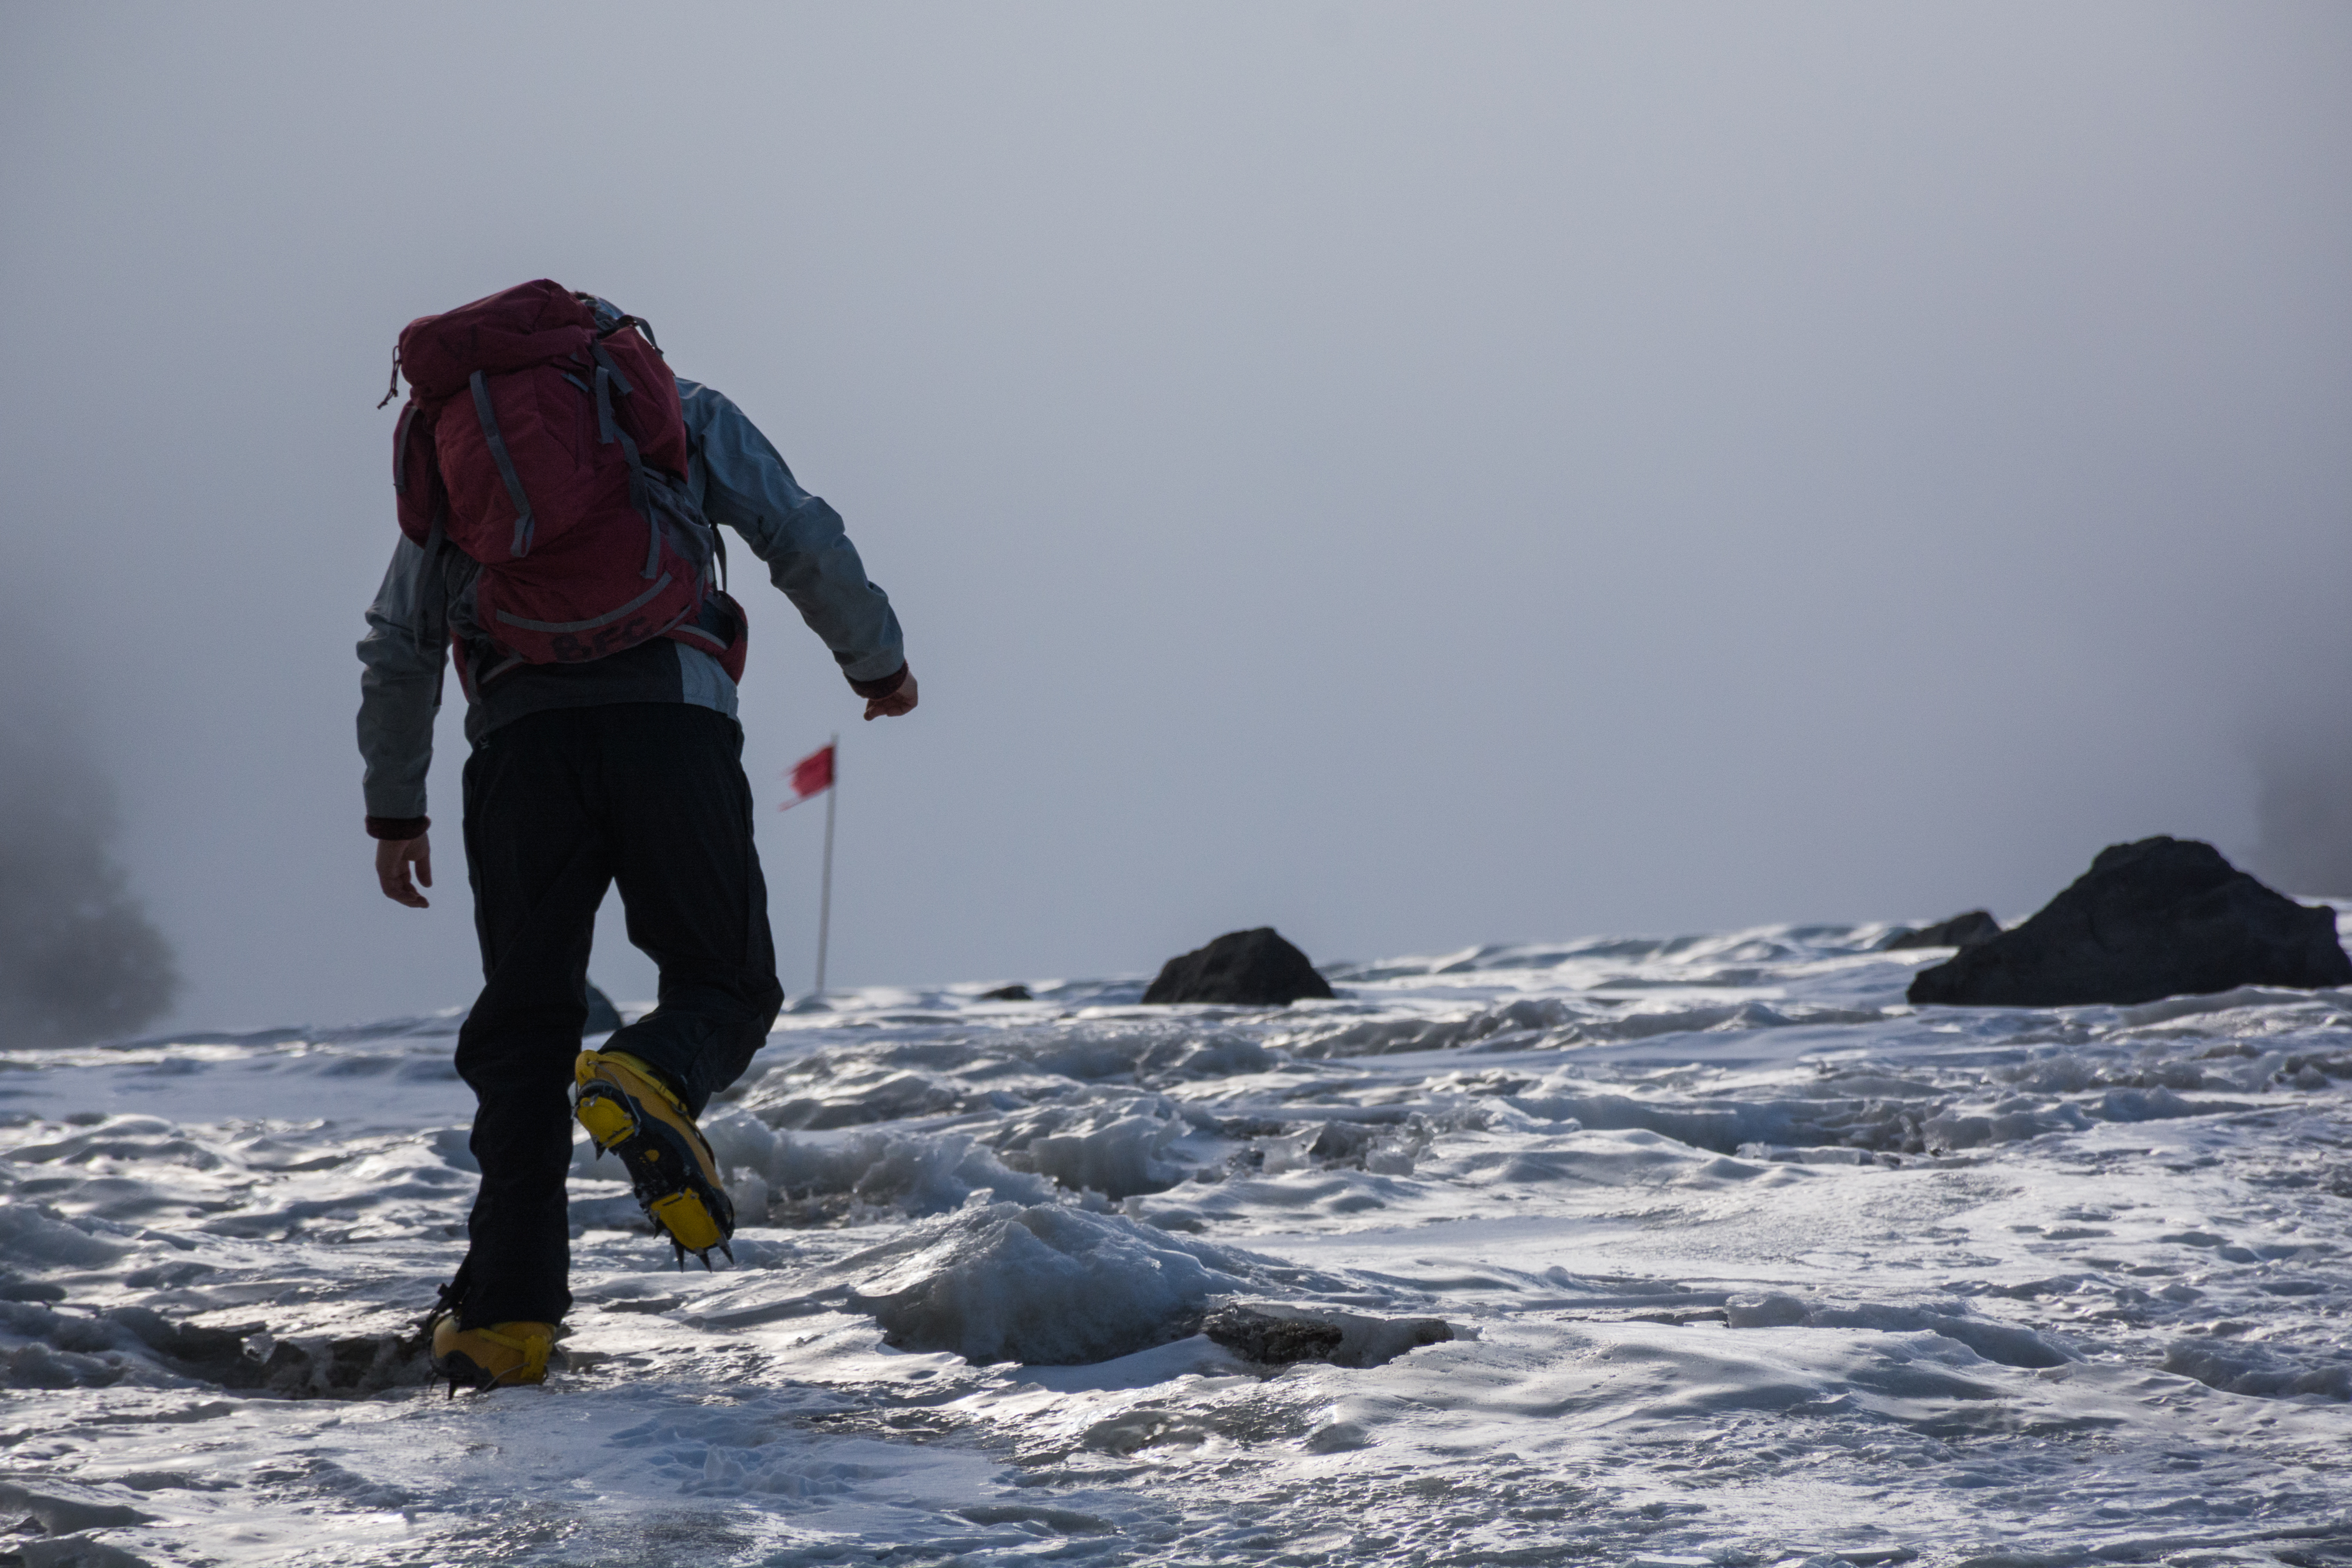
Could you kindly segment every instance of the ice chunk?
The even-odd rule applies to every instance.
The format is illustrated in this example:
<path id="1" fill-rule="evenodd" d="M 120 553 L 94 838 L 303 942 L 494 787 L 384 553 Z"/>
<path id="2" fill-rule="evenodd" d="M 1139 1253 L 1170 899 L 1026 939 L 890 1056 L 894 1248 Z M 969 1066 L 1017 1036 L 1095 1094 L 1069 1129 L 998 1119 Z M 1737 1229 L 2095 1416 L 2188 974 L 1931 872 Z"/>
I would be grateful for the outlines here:
<path id="1" fill-rule="evenodd" d="M 868 1271 L 848 1299 L 880 1322 L 890 1343 L 906 1349 L 952 1352 L 976 1364 L 1017 1361 L 1051 1364 L 1085 1364 L 1130 1354 L 1191 1333 L 1202 1310 L 1216 1297 L 1265 1288 L 1283 1266 L 1255 1255 L 1175 1238 L 1120 1216 L 1092 1214 L 1072 1205 L 982 1205 L 914 1228 L 899 1239 L 846 1260 L 845 1267 Z"/>
<path id="2" fill-rule="evenodd" d="M 759 1224 L 764 1222 L 770 1205 L 771 1192 L 764 1176 L 756 1170 L 734 1170 L 728 1173 L 727 1188 L 729 1197 L 734 1207 L 739 1224 Z"/>
<path id="3" fill-rule="evenodd" d="M 2050 1132 L 2080 1131 L 2091 1124 L 2081 1108 L 2067 1102 L 2043 1109 L 2013 1109 L 1992 1114 L 1946 1111 L 1928 1119 L 1921 1127 L 1927 1148 L 1939 1152 L 2026 1141 Z"/>
<path id="4" fill-rule="evenodd" d="M 92 1234 L 42 1206 L 8 1202 L 0 1204 L 0 1246 L 13 1263 L 43 1266 L 95 1267 L 119 1259 L 125 1249 L 122 1246 Z"/>
<path id="5" fill-rule="evenodd" d="M 1310 1432 L 1302 1443 L 1307 1451 L 1320 1455 L 1352 1451 L 1370 1446 L 1371 1439 L 1361 1426 L 1353 1422 L 1341 1421 L 1332 1423 Z"/>
<path id="6" fill-rule="evenodd" d="M 102 1387 L 126 1383 L 135 1386 L 168 1386 L 180 1379 L 159 1364 L 150 1348 L 131 1324 L 26 1303 L 0 1303 L 0 1387 L 53 1389 Z"/>
<path id="7" fill-rule="evenodd" d="M 1736 1329 L 1806 1325 L 1811 1320 L 1811 1310 L 1801 1299 L 1782 1293 L 1735 1294 L 1726 1301 L 1727 1325 Z"/>
<path id="8" fill-rule="evenodd" d="M 2191 1377 L 2222 1392 L 2266 1397 L 2310 1396 L 2352 1401 L 2352 1364 L 2313 1364 L 2286 1356 L 2263 1343 L 2194 1338 L 2175 1342 L 2167 1351 L 2163 1370 Z"/>
<path id="9" fill-rule="evenodd" d="M 1275 1061 L 1256 1040 L 1229 1036 L 1218 1036 L 1196 1042 L 1187 1042 L 1172 1062 L 1167 1063 L 1164 1070 L 1192 1076 L 1215 1077 L 1266 1071 Z M 1147 1065 L 1158 1068 L 1163 1064 L 1155 1057 L 1147 1059 Z"/>
<path id="10" fill-rule="evenodd" d="M 112 1528 L 148 1522 L 155 1516 L 120 1504 L 107 1502 L 85 1494 L 84 1489 L 53 1483 L 42 1490 L 6 1481 L 0 1481 L 0 1511 L 20 1518 L 28 1516 L 44 1531 L 56 1535 L 98 1528 Z"/>
<path id="11" fill-rule="evenodd" d="M 1020 1202 L 1047 1202 L 1054 1197 L 1051 1181 L 1009 1168 L 990 1151 L 962 1134 L 931 1134 L 866 1130 L 834 1134 L 794 1134 L 773 1130 L 755 1116 L 733 1111 L 702 1124 L 716 1158 L 732 1184 L 757 1177 L 772 1198 L 889 1209 L 917 1217 L 957 1208 L 979 1190 Z"/>
<path id="12" fill-rule="evenodd" d="M 1097 1191 L 1113 1199 L 1165 1190 L 1181 1178 L 1183 1170 L 1161 1157 L 1171 1144 L 1187 1131 L 1189 1124 L 1173 1103 L 1160 1095 L 1127 1095 L 1092 1103 L 1041 1105 L 1013 1119 L 994 1142 L 1007 1166 L 1048 1176 L 1070 1191 Z"/>
<path id="13" fill-rule="evenodd" d="M 2062 1366 L 2081 1357 L 2052 1338 L 2021 1326 L 1957 1313 L 1895 1306 L 1867 1305 L 1846 1310 L 1814 1310 L 1811 1321 L 1814 1326 L 1866 1328 L 1894 1333 L 1930 1333 L 1960 1343 L 1985 1360 L 2016 1367 L 2041 1368 Z"/>
<path id="14" fill-rule="evenodd" d="M 2179 1118 L 2242 1110 L 2245 1106 L 2227 1102 L 2190 1102 L 2165 1088 L 2115 1088 L 2105 1093 L 2093 1113 L 2102 1119 L 2117 1122 L 2135 1122 Z"/>

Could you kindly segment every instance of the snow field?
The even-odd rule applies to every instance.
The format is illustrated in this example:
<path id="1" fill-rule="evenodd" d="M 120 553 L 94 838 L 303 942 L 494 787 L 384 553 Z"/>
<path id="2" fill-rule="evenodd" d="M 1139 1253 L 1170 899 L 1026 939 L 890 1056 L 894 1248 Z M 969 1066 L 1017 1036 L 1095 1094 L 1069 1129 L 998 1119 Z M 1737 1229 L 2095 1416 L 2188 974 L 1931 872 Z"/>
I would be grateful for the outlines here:
<path id="1" fill-rule="evenodd" d="M 1036 983 L 1034 1003 L 980 1003 L 971 988 L 874 991 L 789 1010 L 752 1073 L 705 1122 L 745 1219 L 736 1270 L 671 1272 L 610 1163 L 575 1158 L 570 1365 L 545 1388 L 452 1401 L 411 1381 L 400 1338 L 457 1260 L 473 1178 L 447 1017 L 0 1058 L 0 1512 L 35 1526 L 0 1540 L 0 1560 L 61 1563 L 2352 1563 L 2352 996 L 2250 990 L 2127 1009 L 1912 1010 L 1900 993 L 1925 954 L 1876 955 L 1880 926 L 1513 947 L 1330 970 L 1341 999 L 1269 1012 L 1140 1009 L 1137 982 Z M 1456 1337 L 1282 1366 L 1249 1362 L 1199 1331 L 1222 1301 L 1341 1324 L 1360 1346 L 1396 1319 L 1442 1319 Z"/>

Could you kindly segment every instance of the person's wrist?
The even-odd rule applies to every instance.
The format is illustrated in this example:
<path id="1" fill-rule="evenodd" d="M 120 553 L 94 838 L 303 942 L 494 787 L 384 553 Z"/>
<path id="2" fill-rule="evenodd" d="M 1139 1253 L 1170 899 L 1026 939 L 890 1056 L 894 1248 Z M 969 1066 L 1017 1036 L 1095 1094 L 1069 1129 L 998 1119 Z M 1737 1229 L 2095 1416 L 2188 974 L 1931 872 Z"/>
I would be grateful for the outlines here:
<path id="1" fill-rule="evenodd" d="M 898 670 L 886 676 L 871 680 L 848 679 L 853 690 L 859 696 L 870 701 L 890 696 L 898 692 L 908 681 L 911 673 L 911 665 L 903 662 Z"/>
<path id="2" fill-rule="evenodd" d="M 424 836 L 430 828 L 430 816 L 401 817 L 384 817 L 370 814 L 364 819 L 368 836 L 380 841 L 405 841 Z"/>

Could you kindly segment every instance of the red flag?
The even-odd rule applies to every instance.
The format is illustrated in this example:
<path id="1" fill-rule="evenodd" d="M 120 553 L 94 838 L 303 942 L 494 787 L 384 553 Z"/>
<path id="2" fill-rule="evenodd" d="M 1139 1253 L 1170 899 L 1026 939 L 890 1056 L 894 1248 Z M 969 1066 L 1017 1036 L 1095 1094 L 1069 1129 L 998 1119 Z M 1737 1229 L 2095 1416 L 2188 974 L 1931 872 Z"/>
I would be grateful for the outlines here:
<path id="1" fill-rule="evenodd" d="M 806 800 L 832 787 L 835 781 L 835 746 L 829 744 L 798 761 L 786 776 L 793 793 L 793 797 L 781 804 L 779 810 L 785 810 Z"/>

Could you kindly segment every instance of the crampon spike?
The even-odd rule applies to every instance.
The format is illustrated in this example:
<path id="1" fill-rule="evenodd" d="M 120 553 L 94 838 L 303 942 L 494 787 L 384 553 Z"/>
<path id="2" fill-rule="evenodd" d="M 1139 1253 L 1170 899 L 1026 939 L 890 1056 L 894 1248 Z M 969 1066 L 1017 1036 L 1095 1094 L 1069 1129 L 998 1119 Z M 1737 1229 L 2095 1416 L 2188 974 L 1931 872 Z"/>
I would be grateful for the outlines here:
<path id="1" fill-rule="evenodd" d="M 732 1266 L 736 1261 L 733 1256 L 730 1244 L 723 1240 L 718 1245 L 718 1249 L 725 1255 Z"/>
<path id="2" fill-rule="evenodd" d="M 699 1251 L 697 1255 L 708 1273 L 715 1271 L 709 1260 L 709 1248 Z"/>
<path id="3" fill-rule="evenodd" d="M 686 1250 L 681 1243 L 677 1243 L 674 1239 L 673 1244 L 676 1266 L 678 1271 L 683 1271 Z"/>

